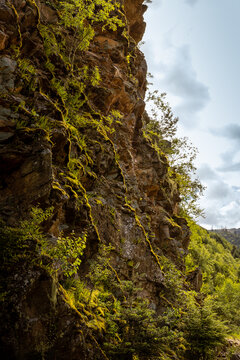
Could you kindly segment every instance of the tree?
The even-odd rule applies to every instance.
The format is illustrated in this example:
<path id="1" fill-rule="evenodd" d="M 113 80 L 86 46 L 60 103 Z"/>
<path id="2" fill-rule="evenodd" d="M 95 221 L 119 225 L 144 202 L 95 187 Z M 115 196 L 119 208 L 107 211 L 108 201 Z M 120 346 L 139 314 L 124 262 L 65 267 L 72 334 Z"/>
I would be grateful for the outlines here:
<path id="1" fill-rule="evenodd" d="M 204 360 L 213 359 L 213 354 L 217 347 L 221 345 L 225 342 L 226 331 L 226 327 L 223 322 L 217 319 L 216 315 L 208 304 L 204 304 L 199 307 L 193 306 L 188 312 L 186 316 L 183 328 L 188 345 L 186 354 L 188 359 L 200 360 Z"/>
<path id="2" fill-rule="evenodd" d="M 160 153 L 164 152 L 168 158 L 170 167 L 169 170 L 171 176 L 177 181 L 181 197 L 182 198 L 181 207 L 183 214 L 187 214 L 188 216 L 197 218 L 203 214 L 197 202 L 200 196 L 202 195 L 204 188 L 200 181 L 196 175 L 196 168 L 194 164 L 197 154 L 197 150 L 189 140 L 187 137 L 179 138 L 177 135 L 177 126 L 179 118 L 174 116 L 170 105 L 166 100 L 166 93 L 160 93 L 156 90 L 152 92 L 148 91 L 146 102 L 151 106 L 150 115 L 145 114 L 144 129 L 144 135 L 150 142 L 155 149 Z"/>

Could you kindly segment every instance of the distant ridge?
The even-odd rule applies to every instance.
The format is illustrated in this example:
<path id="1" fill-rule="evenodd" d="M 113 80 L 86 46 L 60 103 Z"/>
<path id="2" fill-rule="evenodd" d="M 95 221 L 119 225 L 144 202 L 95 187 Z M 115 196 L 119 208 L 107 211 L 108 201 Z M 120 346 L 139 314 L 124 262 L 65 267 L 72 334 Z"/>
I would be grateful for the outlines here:
<path id="1" fill-rule="evenodd" d="M 236 246 L 240 247 L 240 228 L 232 228 L 230 229 L 214 229 L 210 231 L 213 232 L 214 232 L 222 236 L 226 239 L 232 244 Z"/>

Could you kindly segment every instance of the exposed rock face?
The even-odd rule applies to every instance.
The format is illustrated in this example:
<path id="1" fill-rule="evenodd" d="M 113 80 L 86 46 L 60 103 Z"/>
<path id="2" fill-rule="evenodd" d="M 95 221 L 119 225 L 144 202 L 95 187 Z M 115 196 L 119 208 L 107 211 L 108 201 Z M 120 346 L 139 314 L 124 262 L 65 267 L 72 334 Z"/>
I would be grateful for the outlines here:
<path id="1" fill-rule="evenodd" d="M 7 139 L 2 139 L 2 145 L 0 149 L 1 167 L 1 175 L 0 203 L 2 216 L 7 219 L 9 224 L 16 222 L 16 213 L 21 214 L 22 210 L 26 209 L 32 202 L 48 198 L 50 193 L 52 180 L 52 154 L 49 142 L 45 138 L 45 134 L 38 130 L 33 130 L 29 132 L 20 132 L 16 133 L 8 132 L 4 132 L 4 134 L 10 134 Z"/>
<path id="2" fill-rule="evenodd" d="M 146 25 L 144 21 L 143 20 L 143 15 L 146 10 L 147 10 L 147 6 L 143 5 L 143 1 L 141 0 L 133 1 L 135 0 L 125 0 L 124 2 L 124 6 L 127 18 L 129 23 L 129 33 L 134 40 L 138 43 L 141 40 L 145 30 Z"/>
<path id="3" fill-rule="evenodd" d="M 196 291 L 197 292 L 199 292 L 201 289 L 203 281 L 203 278 L 202 273 L 200 268 L 198 266 L 198 268 L 192 271 L 188 274 L 188 280 L 191 285 L 192 289 Z"/>
<path id="4" fill-rule="evenodd" d="M 231 360 L 239 360 L 240 358 L 240 354 L 234 354 L 231 356 Z"/>
<path id="5" fill-rule="evenodd" d="M 96 26 L 95 35 L 85 53 L 76 53 L 76 62 L 81 66 L 86 64 L 91 68 L 98 67 L 101 77 L 100 84 L 87 87 L 88 105 L 83 105 L 85 111 L 93 108 L 93 118 L 99 122 L 99 113 L 107 116 L 114 110 L 121 112 L 121 118 L 113 123 L 113 130 L 107 137 L 98 132 L 97 127 L 79 126 L 85 137 L 91 157 L 91 171 L 97 175 L 93 177 L 89 170 L 80 170 L 81 191 L 77 198 L 76 193 L 79 189 L 68 183 L 66 177 L 69 158 L 73 156 L 84 163 L 87 155 L 71 138 L 62 118 L 61 102 L 52 91 L 53 101 L 46 95 L 49 81 L 47 70 L 43 68 L 46 58 L 43 40 L 38 27 L 39 23 L 49 26 L 58 22 L 58 13 L 44 1 L 10 1 L 0 0 L 0 7 L 0 91 L 2 96 L 0 102 L 0 215 L 10 227 L 17 225 L 19 219 L 27 214 L 33 205 L 39 204 L 45 208 L 54 206 L 53 216 L 46 226 L 46 231 L 52 236 L 58 236 L 62 229 L 79 234 L 88 227 L 88 239 L 83 264 L 83 273 L 84 267 L 97 250 L 99 241 L 113 245 L 115 249 L 112 255 L 112 262 L 120 278 L 130 279 L 134 273 L 145 274 L 141 284 L 143 288 L 142 296 L 150 300 L 153 308 L 159 311 L 163 305 L 158 294 L 164 283 L 159 257 L 164 254 L 174 262 L 179 269 L 183 269 L 183 259 L 189 242 L 189 231 L 185 220 L 178 216 L 177 205 L 180 200 L 177 187 L 168 174 L 168 165 L 166 157 L 157 153 L 142 135 L 142 117 L 144 113 L 147 66 L 143 55 L 135 44 L 141 40 L 145 27 L 142 16 L 146 8 L 142 0 L 125 0 L 124 4 L 130 36 L 128 40 L 119 31 L 101 30 Z M 22 261 L 17 268 L 8 272 L 9 294 L 8 306 L 4 305 L 2 317 L 4 323 L 1 348 L 5 359 L 99 359 L 103 358 L 89 332 L 81 323 L 77 314 L 64 302 L 64 295 L 50 276 L 40 267 L 32 267 Z M 27 58 L 34 64 L 36 81 L 34 89 L 28 90 L 21 74 L 23 69 L 16 55 L 20 51 L 20 59 Z M 38 115 L 48 116 L 55 125 L 51 127 L 51 140 L 46 130 L 40 129 L 32 119 Z M 62 80 L 66 78 L 66 68 L 56 55 L 55 64 Z M 23 121 L 28 122 L 27 128 L 20 125 Z M 87 204 L 84 195 L 84 190 L 89 198 Z M 130 50 L 131 54 L 130 61 L 126 55 Z M 30 110 L 33 105 L 37 115 Z"/>

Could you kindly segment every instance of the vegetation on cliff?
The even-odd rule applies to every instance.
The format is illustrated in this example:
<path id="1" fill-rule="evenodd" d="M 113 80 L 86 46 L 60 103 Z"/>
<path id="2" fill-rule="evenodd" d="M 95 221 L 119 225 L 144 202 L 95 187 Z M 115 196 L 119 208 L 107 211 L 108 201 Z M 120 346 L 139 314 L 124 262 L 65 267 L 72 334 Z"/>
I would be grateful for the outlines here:
<path id="1" fill-rule="evenodd" d="M 203 193 L 204 187 L 196 175 L 196 167 L 194 163 L 197 155 L 197 150 L 187 137 L 179 138 L 177 135 L 177 126 L 179 118 L 174 116 L 170 105 L 166 100 L 166 93 L 159 94 L 158 90 L 151 91 L 149 90 L 147 94 L 146 101 L 151 107 L 150 113 L 146 118 L 144 129 L 144 133 L 157 151 L 166 153 L 169 163 L 169 170 L 170 174 L 178 186 L 181 198 L 180 209 L 181 207 L 181 213 L 184 217 L 188 216 L 197 220 L 203 213 L 203 212 L 198 203 L 199 198 Z"/>
<path id="2" fill-rule="evenodd" d="M 207 300 L 203 301 L 198 293 L 199 289 L 185 278 L 185 259 L 189 242 L 189 230 L 186 219 L 186 212 L 197 216 L 196 199 L 203 188 L 197 179 L 192 179 L 196 151 L 182 139 L 176 139 L 176 120 L 164 95 L 150 94 L 151 99 L 162 113 L 161 121 L 157 123 L 157 113 L 150 120 L 144 110 L 144 99 L 146 88 L 146 66 L 144 58 L 137 46 L 144 30 L 143 12 L 147 9 L 142 0 L 113 1 L 109 0 L 4 1 L 0 3 L 0 25 L 6 39 L 1 43 L 3 54 L 0 58 L 0 67 L 5 75 L 0 80 L 1 101 L 0 116 L 0 168 L 2 172 L 0 191 L 1 309 L 1 351 L 5 359 L 122 359 L 126 360 L 159 359 L 213 359 L 216 348 L 223 343 L 227 327 L 216 317 L 217 313 L 225 322 L 223 302 L 230 286 L 237 287 L 237 266 L 234 262 L 229 271 L 220 259 L 203 267 Z M 187 268 L 190 272 L 200 265 L 196 253 L 203 251 L 201 240 L 193 239 L 187 261 Z M 221 272 L 212 279 L 210 273 L 217 265 Z M 232 284 L 227 284 L 225 278 L 230 270 Z M 230 316 L 228 308 L 227 320 L 232 324 L 237 324 Z M 218 285 L 218 299 L 212 301 Z M 237 313 L 237 298 L 233 297 L 233 302 Z M 228 262 L 232 259 L 228 252 L 225 257 Z"/>

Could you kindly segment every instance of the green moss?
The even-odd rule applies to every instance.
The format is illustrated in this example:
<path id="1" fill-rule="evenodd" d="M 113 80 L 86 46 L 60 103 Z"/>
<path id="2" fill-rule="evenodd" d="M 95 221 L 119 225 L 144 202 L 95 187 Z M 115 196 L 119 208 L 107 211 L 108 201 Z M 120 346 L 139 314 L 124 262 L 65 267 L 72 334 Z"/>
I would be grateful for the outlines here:
<path id="1" fill-rule="evenodd" d="M 53 189 L 57 190 L 63 194 L 64 196 L 68 196 L 67 192 L 65 191 L 59 183 L 58 181 L 53 181 L 52 186 Z"/>
<path id="2" fill-rule="evenodd" d="M 133 260 L 131 260 L 127 262 L 127 265 L 130 267 L 134 267 L 134 263 Z"/>
<path id="3" fill-rule="evenodd" d="M 137 225 L 141 229 L 143 233 L 147 244 L 149 248 L 152 255 L 160 269 L 162 269 L 162 267 L 159 260 L 159 257 L 155 252 L 151 243 L 149 236 L 144 227 L 141 223 L 141 222 L 137 214 L 136 215 L 136 211 L 129 203 L 125 203 L 125 205 L 130 211 L 134 213 L 135 220 Z"/>
<path id="4" fill-rule="evenodd" d="M 176 227 L 180 229 L 181 229 L 181 226 L 178 224 L 176 222 L 173 218 L 168 218 L 170 217 L 166 218 L 166 220 L 172 227 Z"/>

